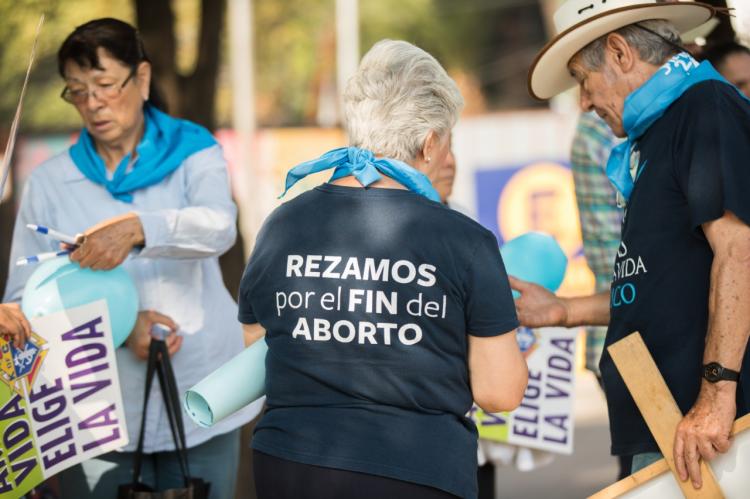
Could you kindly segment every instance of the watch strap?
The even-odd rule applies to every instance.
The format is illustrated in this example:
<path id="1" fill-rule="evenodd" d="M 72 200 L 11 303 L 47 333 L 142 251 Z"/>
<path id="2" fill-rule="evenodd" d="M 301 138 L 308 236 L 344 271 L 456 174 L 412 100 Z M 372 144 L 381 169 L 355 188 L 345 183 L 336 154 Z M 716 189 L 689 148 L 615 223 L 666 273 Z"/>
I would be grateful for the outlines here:
<path id="1" fill-rule="evenodd" d="M 703 366 L 703 377 L 713 383 L 724 380 L 737 382 L 739 379 L 739 372 L 726 368 L 717 362 L 711 362 Z"/>

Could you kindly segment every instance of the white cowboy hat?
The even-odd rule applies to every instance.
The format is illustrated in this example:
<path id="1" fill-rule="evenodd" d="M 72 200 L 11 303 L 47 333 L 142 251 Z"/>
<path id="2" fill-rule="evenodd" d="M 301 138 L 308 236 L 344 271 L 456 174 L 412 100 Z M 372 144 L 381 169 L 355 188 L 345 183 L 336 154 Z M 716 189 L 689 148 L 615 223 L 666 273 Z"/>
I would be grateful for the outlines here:
<path id="1" fill-rule="evenodd" d="M 689 31 L 705 23 L 715 15 L 715 8 L 705 3 L 688 1 L 661 2 L 657 0 L 567 0 L 557 11 L 554 16 L 555 27 L 558 34 L 544 46 L 531 65 L 528 78 L 528 87 L 531 95 L 540 100 L 548 99 L 578 84 L 569 73 L 567 64 L 576 53 L 599 37 L 628 25 L 647 20 L 661 19 L 669 21 L 681 32 Z"/>

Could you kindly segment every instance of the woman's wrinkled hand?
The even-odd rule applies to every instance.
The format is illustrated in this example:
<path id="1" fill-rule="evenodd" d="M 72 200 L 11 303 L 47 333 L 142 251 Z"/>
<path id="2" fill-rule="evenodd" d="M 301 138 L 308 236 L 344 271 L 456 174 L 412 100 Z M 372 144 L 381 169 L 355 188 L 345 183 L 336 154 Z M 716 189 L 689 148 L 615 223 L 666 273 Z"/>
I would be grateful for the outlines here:
<path id="1" fill-rule="evenodd" d="M 31 336 L 31 327 L 29 323 L 21 310 L 19 305 L 14 303 L 0 304 L 0 334 L 7 339 L 11 338 L 15 347 L 19 349 L 23 348 L 26 342 Z"/>
<path id="2" fill-rule="evenodd" d="M 142 225 L 136 213 L 130 213 L 108 219 L 90 228 L 83 233 L 77 236 L 78 247 L 70 255 L 71 260 L 79 263 L 82 268 L 91 268 L 95 270 L 109 270 L 121 264 L 135 246 L 142 245 L 145 239 Z"/>
<path id="3" fill-rule="evenodd" d="M 148 310 L 139 312 L 134 328 L 124 344 L 131 350 L 136 357 L 142 360 L 148 360 L 149 348 L 153 336 L 151 332 L 154 325 L 159 324 L 167 327 L 170 331 L 168 335 L 164 338 L 170 356 L 173 356 L 181 347 L 183 340 L 182 336 L 177 335 L 178 326 L 170 317 L 155 311 Z"/>

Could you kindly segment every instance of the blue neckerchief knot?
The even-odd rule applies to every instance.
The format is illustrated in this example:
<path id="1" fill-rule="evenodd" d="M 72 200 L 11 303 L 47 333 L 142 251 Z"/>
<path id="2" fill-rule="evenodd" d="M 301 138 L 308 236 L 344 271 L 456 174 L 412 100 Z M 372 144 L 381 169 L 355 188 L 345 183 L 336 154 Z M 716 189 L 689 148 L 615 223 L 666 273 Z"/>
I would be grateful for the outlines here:
<path id="1" fill-rule="evenodd" d="M 439 196 L 427 176 L 402 161 L 388 158 L 376 158 L 372 151 L 355 147 L 344 147 L 329 151 L 320 157 L 297 165 L 289 171 L 286 179 L 284 192 L 278 197 L 283 197 L 292 186 L 308 175 L 330 169 L 335 168 L 331 181 L 347 176 L 353 175 L 363 187 L 367 187 L 382 178 L 381 173 L 395 180 L 414 192 L 436 202 L 440 202 Z"/>
<path id="2" fill-rule="evenodd" d="M 360 182 L 364 186 L 368 186 L 381 178 L 376 167 L 371 166 L 375 159 L 374 155 L 370 150 L 351 147 L 347 148 L 348 162 L 352 168 L 352 173 Z"/>
<path id="3" fill-rule="evenodd" d="M 673 57 L 658 70 L 647 82 L 627 96 L 624 103 L 623 116 L 623 126 L 628 139 L 613 149 L 607 164 L 606 171 L 609 178 L 625 200 L 629 199 L 634 185 L 634 176 L 631 172 L 631 154 L 638 139 L 664 114 L 671 104 L 681 97 L 683 93 L 694 85 L 707 80 L 717 80 L 728 83 L 713 67 L 708 61 L 699 64 L 689 53 L 682 52 Z M 635 172 L 640 173 L 644 167 L 636 167 Z"/>
<path id="4" fill-rule="evenodd" d="M 158 183 L 182 165 L 185 159 L 196 152 L 215 145 L 216 141 L 208 130 L 194 123 L 171 117 L 147 103 L 144 107 L 144 133 L 140 142 L 136 147 L 136 159 L 129 172 L 128 169 L 131 163 L 131 154 L 127 154 L 118 165 L 111 179 L 108 178 L 104 162 L 96 150 L 95 144 L 91 136 L 84 127 L 77 142 L 69 150 L 72 160 L 84 176 L 93 182 L 104 186 L 113 197 L 121 201 L 132 203 L 134 191 L 145 188 Z"/>

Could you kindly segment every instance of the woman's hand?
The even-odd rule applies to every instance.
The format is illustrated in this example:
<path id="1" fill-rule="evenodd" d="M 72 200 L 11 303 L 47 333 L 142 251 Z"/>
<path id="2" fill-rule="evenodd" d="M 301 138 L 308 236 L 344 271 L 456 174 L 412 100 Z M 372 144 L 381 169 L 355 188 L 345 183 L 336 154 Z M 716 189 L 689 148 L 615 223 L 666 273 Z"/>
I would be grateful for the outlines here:
<path id="1" fill-rule="evenodd" d="M 108 219 L 90 228 L 85 232 L 77 237 L 78 247 L 70 256 L 71 260 L 79 263 L 82 268 L 91 268 L 95 270 L 109 270 L 121 264 L 133 248 L 144 243 L 145 238 L 139 217 L 134 212 Z"/>
<path id="2" fill-rule="evenodd" d="M 8 304 L 0 304 L 0 334 L 7 339 L 12 338 L 15 347 L 19 349 L 23 348 L 26 342 L 31 336 L 31 327 L 21 310 L 19 305 L 14 303 Z"/>
<path id="3" fill-rule="evenodd" d="M 136 357 L 142 360 L 147 360 L 149 353 L 149 347 L 153 337 L 151 333 L 152 327 L 156 324 L 160 324 L 169 328 L 170 332 L 164 339 L 168 349 L 169 355 L 172 356 L 180 349 L 183 341 L 183 337 L 176 334 L 178 327 L 170 317 L 154 311 L 139 311 L 136 323 L 131 333 L 124 344 L 131 350 Z"/>
<path id="4" fill-rule="evenodd" d="M 530 327 L 565 326 L 568 321 L 569 311 L 565 301 L 541 286 L 509 276 L 510 287 L 519 292 L 521 296 L 515 300 L 516 311 L 520 322 L 523 326 Z"/>

